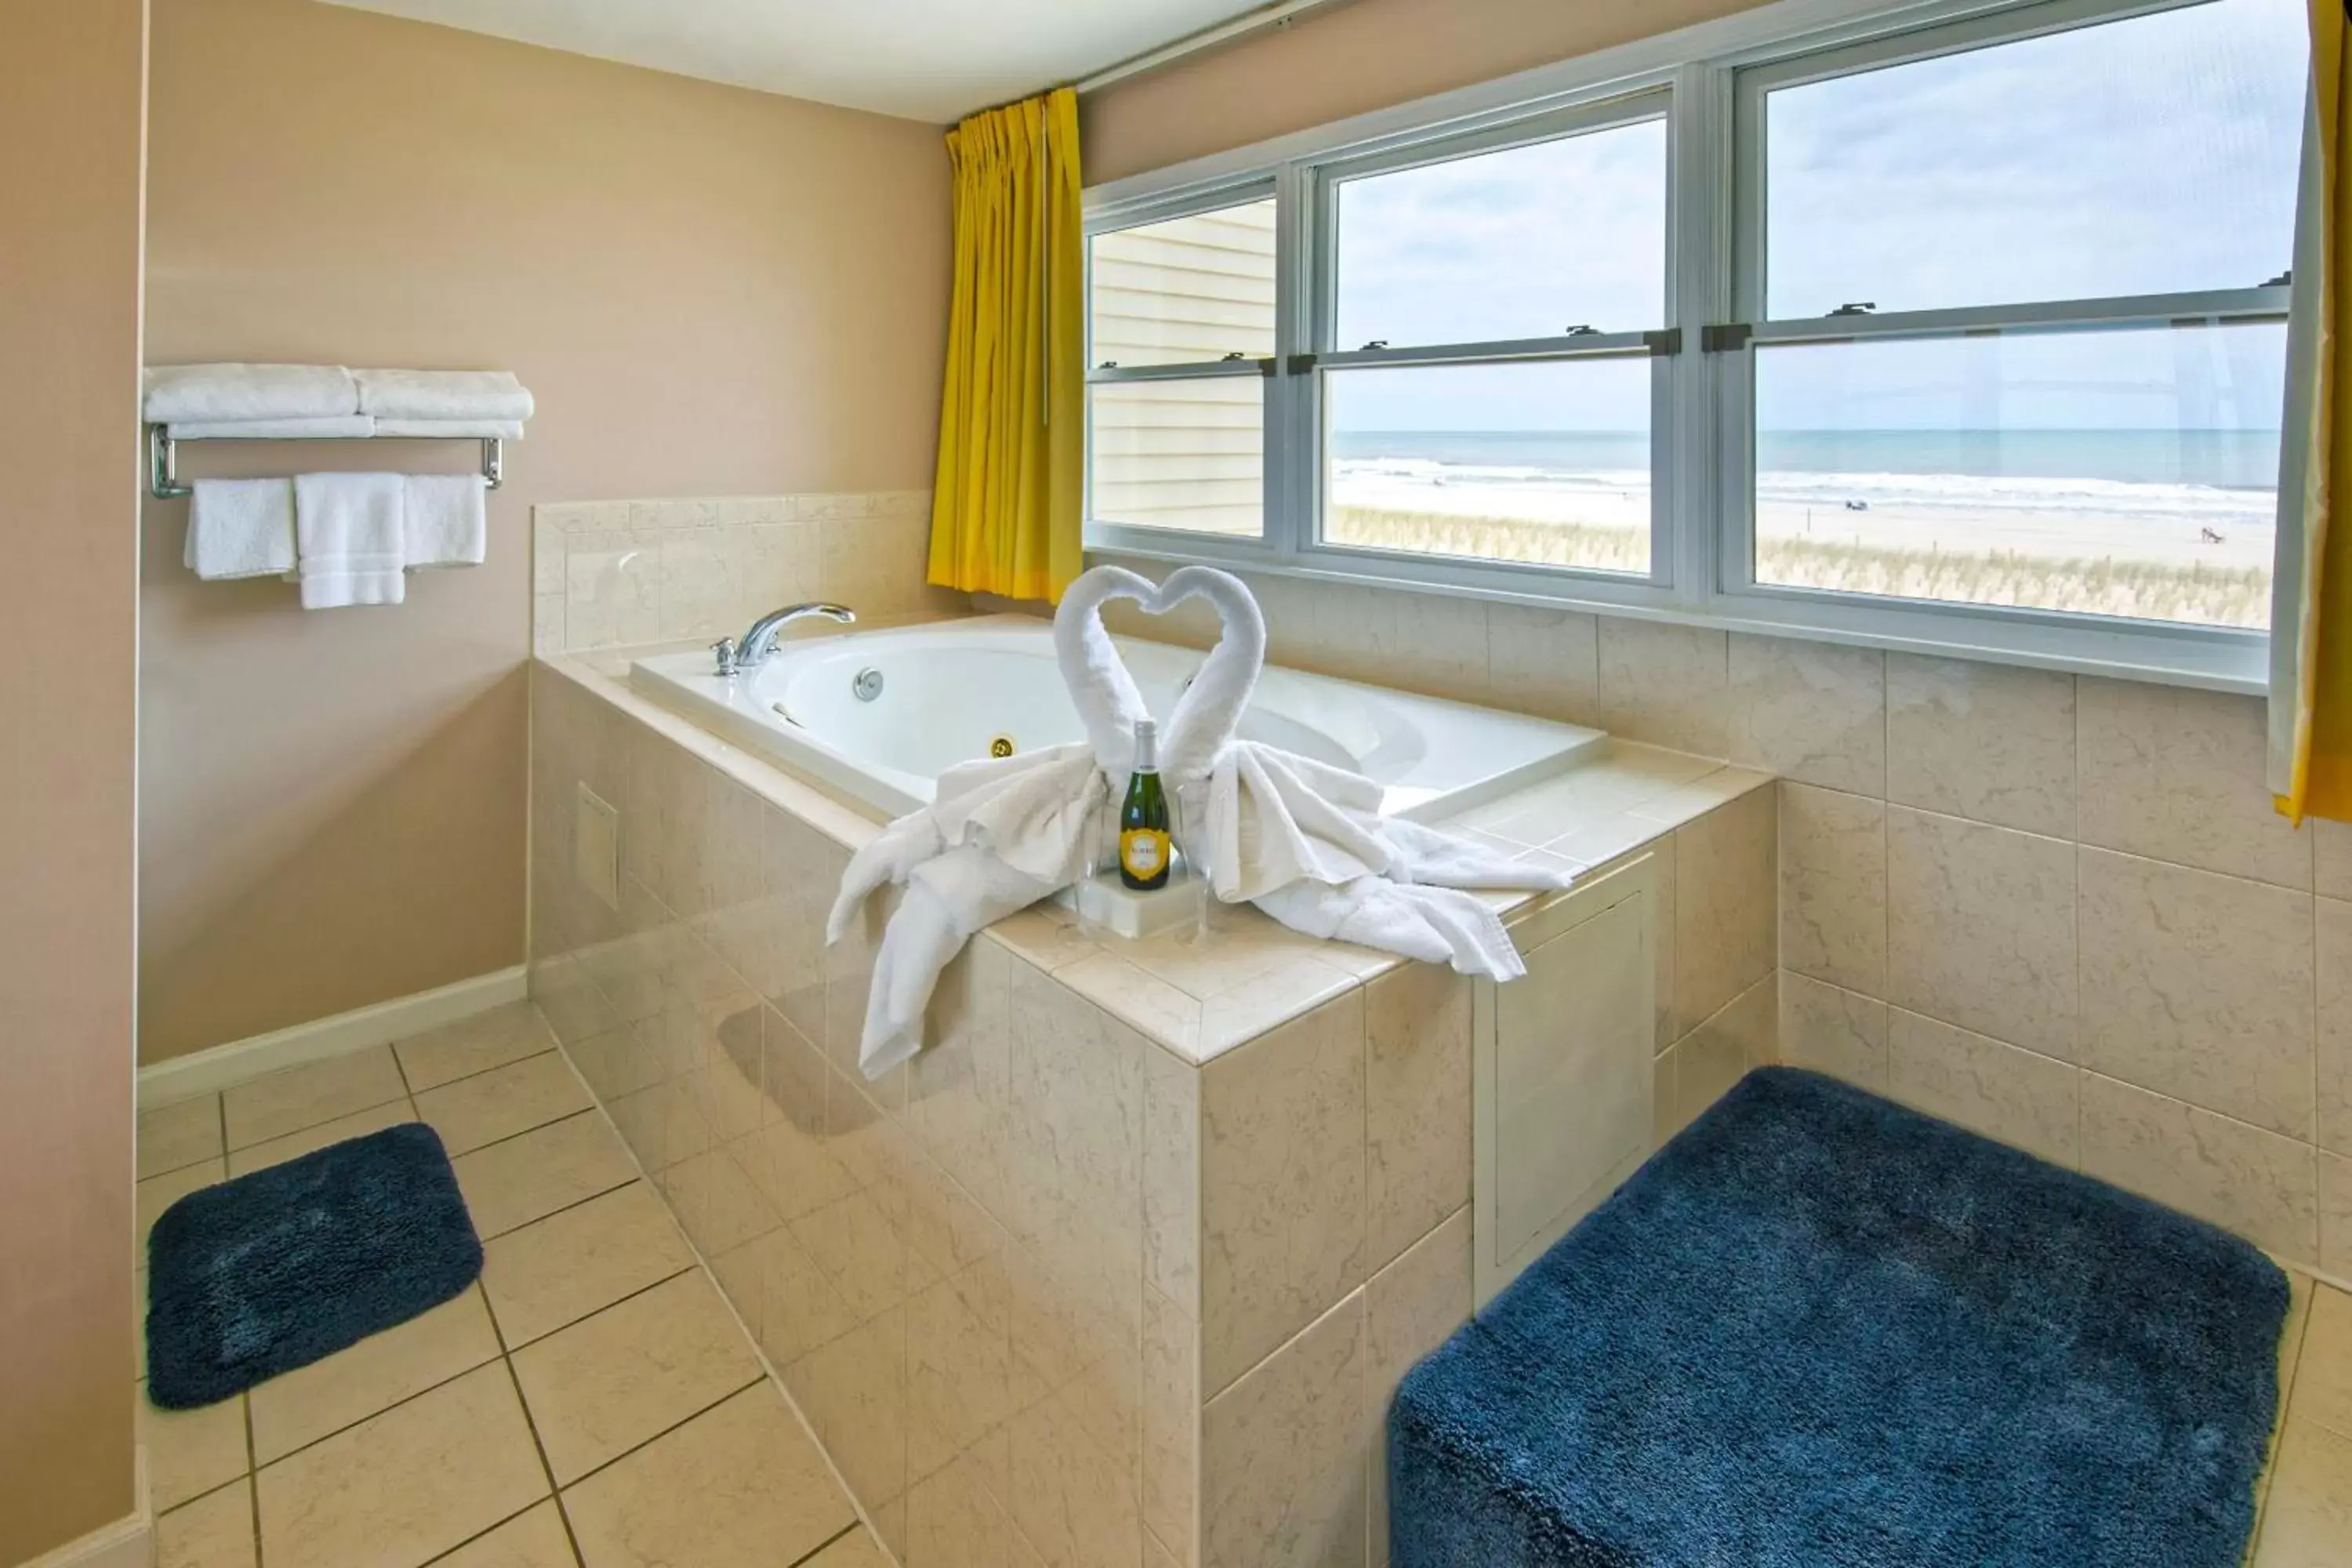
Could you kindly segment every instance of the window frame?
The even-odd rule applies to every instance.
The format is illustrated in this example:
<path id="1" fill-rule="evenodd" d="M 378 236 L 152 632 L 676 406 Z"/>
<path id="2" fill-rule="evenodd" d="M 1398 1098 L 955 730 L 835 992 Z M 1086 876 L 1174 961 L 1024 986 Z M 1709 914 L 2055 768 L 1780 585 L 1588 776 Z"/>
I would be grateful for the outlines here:
<path id="1" fill-rule="evenodd" d="M 1096 522 L 1088 507 L 1089 553 L 1155 561 L 1203 561 L 1261 573 L 1359 583 L 2246 692 L 2267 690 L 2272 641 L 2265 631 L 1849 594 L 1754 582 L 1753 376 L 1755 345 L 1783 342 L 2285 320 L 2294 337 L 2310 290 L 2282 286 L 1846 317 L 1769 321 L 1761 317 L 1763 99 L 1773 88 L 2201 4 L 2201 0 L 1780 0 L 1731 17 L 1087 191 L 1087 236 L 1273 194 L 1276 201 L 1276 355 L 1247 372 L 1266 375 L 1264 529 L 1256 540 Z M 1360 365 L 1559 360 L 1632 353 L 1653 354 L 1653 531 L 1650 576 L 1325 544 L 1320 538 L 1325 370 Z M 1336 349 L 1336 190 L 1345 180 L 1657 117 L 1661 98 L 1667 135 L 1665 320 L 1659 332 L 1362 351 Z M 2300 557 L 2301 517 L 2294 486 L 2279 489 L 2277 561 Z M 2290 386 L 2284 405 L 2282 458 L 2292 466 L 2298 401 Z"/>

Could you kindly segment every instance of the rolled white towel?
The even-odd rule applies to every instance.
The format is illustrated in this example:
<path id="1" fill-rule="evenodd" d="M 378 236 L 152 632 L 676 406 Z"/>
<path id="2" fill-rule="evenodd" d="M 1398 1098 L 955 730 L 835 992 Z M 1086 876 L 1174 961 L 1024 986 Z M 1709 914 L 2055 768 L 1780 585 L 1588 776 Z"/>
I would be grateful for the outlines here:
<path id="1" fill-rule="evenodd" d="M 199 479 L 194 482 L 183 563 L 201 579 L 215 581 L 260 576 L 282 576 L 294 571 L 297 560 L 293 485 L 287 478 L 244 479 Z"/>
<path id="2" fill-rule="evenodd" d="M 383 418 L 400 420 L 528 420 L 534 413 L 533 398 L 511 373 L 498 371 L 436 371 L 393 369 L 362 369 L 354 373 L 359 386 L 358 410 Z"/>
<path id="3" fill-rule="evenodd" d="M 373 420 L 373 435 L 383 437 L 472 437 L 519 440 L 523 437 L 523 425 L 520 419 L 439 419 L 378 417 Z"/>
<path id="4" fill-rule="evenodd" d="M 486 513 L 485 481 L 479 474 L 421 475 L 404 475 L 404 552 L 405 568 L 464 566 L 480 564 L 486 557 Z"/>
<path id="5" fill-rule="evenodd" d="M 148 368 L 144 374 L 144 417 L 151 423 L 332 417 L 360 413 L 359 388 L 351 372 L 340 366 L 215 363 Z"/>
<path id="6" fill-rule="evenodd" d="M 303 608 L 314 609 L 360 605 L 395 605 L 404 602 L 405 476 L 394 473 L 313 473 L 294 478 L 299 577 Z"/>
<path id="7" fill-rule="evenodd" d="M 333 416 L 290 417 L 269 419 L 173 421 L 167 426 L 167 433 L 173 440 L 364 438 L 376 435 L 376 421 L 364 415 L 347 415 Z"/>

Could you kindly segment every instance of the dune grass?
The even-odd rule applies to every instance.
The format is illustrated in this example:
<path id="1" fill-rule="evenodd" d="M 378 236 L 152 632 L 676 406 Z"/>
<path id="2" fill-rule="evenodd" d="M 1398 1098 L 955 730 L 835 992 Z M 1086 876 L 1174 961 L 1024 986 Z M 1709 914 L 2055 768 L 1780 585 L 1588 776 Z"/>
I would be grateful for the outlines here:
<path id="1" fill-rule="evenodd" d="M 2262 628 L 2269 623 L 2271 576 L 2263 568 L 2041 556 L 2005 551 L 1969 553 L 1766 536 L 1759 541 L 1758 578 L 1769 584 L 1888 596 Z M 1325 535 L 1335 543 L 1460 557 L 1640 573 L 1649 570 L 1649 537 L 1643 529 L 1344 507 L 1331 510 Z"/>

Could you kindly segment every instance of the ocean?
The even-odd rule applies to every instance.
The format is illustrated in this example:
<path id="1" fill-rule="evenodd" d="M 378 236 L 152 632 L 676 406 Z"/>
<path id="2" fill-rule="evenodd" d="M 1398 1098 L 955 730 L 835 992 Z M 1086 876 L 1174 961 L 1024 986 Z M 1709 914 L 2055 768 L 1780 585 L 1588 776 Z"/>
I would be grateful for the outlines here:
<path id="1" fill-rule="evenodd" d="M 1763 475 L 1954 477 L 1986 479 L 2052 480 L 2269 491 L 2276 487 L 2280 438 L 2277 431 L 2086 429 L 2006 431 L 1765 431 L 1759 437 L 1759 469 Z M 1330 438 L 1332 458 L 1347 465 L 1423 463 L 1476 474 L 1487 482 L 1644 475 L 1649 468 L 1650 440 L 1646 431 L 1579 432 L 1334 431 Z"/>

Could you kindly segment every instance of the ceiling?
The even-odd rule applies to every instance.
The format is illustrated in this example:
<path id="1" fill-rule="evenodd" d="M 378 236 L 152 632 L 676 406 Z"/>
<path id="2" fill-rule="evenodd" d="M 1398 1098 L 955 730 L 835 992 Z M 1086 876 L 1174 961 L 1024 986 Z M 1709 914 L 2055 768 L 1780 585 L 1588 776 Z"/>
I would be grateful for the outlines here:
<path id="1" fill-rule="evenodd" d="M 484 33 L 544 47 L 839 105 L 940 123 L 1088 74 L 1264 6 L 1266 0 L 328 0 L 335 4 Z"/>

